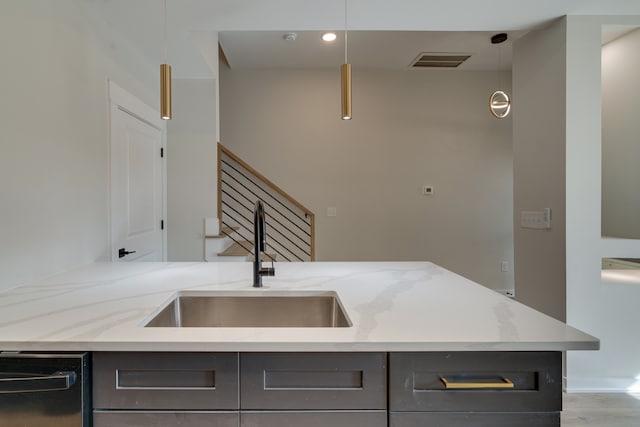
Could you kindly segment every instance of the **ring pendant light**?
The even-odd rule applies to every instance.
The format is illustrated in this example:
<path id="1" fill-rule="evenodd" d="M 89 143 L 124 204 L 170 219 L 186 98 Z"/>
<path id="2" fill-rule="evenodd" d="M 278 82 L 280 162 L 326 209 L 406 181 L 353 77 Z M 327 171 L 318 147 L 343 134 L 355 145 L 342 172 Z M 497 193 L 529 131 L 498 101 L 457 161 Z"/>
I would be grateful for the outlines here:
<path id="1" fill-rule="evenodd" d="M 504 91 L 499 89 L 492 93 L 489 99 L 489 108 L 492 115 L 496 118 L 501 119 L 506 117 L 510 114 L 511 108 L 511 100 L 508 94 Z M 506 33 L 498 33 L 491 37 L 491 43 L 499 45 L 507 40 L 508 36 Z M 500 46 L 498 46 L 498 72 L 500 72 L 501 63 Z"/>

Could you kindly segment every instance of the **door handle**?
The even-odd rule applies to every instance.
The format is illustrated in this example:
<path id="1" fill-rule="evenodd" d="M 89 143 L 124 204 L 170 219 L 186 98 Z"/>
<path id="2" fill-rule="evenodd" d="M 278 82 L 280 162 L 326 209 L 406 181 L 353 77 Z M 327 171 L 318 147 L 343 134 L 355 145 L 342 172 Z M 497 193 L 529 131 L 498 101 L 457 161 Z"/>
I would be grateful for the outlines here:
<path id="1" fill-rule="evenodd" d="M 76 373 L 72 371 L 60 371 L 49 375 L 15 374 L 7 378 L 0 377 L 0 394 L 35 392 L 67 390 L 73 386 L 76 380 Z M 12 375 L 10 374 L 0 374 L 1 375 Z"/>
<path id="2" fill-rule="evenodd" d="M 124 248 L 120 248 L 118 252 L 119 259 L 120 258 L 122 258 L 129 254 L 132 254 L 137 252 L 135 251 L 128 251 Z"/>

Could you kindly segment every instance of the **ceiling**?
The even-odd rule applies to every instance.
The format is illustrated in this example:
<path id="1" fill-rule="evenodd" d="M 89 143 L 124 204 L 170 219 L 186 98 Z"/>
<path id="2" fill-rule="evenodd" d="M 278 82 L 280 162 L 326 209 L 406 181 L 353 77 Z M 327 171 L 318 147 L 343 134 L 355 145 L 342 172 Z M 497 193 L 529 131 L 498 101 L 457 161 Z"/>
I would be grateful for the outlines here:
<path id="1" fill-rule="evenodd" d="M 526 31 L 514 31 L 509 33 L 509 40 L 499 45 L 493 45 L 490 40 L 496 31 L 348 31 L 348 61 L 355 68 L 406 70 L 420 71 L 425 68 L 412 68 L 411 65 L 421 53 L 454 54 L 472 55 L 456 69 L 462 70 L 481 70 L 510 69 L 511 59 L 511 43 L 523 35 Z M 231 69 L 282 68 L 335 68 L 345 61 L 344 31 L 336 31 L 337 39 L 330 43 L 322 41 L 321 37 L 324 31 L 297 31 L 293 32 L 273 31 L 235 31 L 219 33 L 219 40 Z M 287 34 L 295 34 L 295 40 L 284 39 Z"/>
<path id="2" fill-rule="evenodd" d="M 500 31 L 509 32 L 512 40 L 532 29 L 539 28 L 564 15 L 640 15 L 640 1 L 630 0 L 468 0 L 348 0 L 349 57 L 355 68 L 360 61 L 365 66 L 406 67 L 407 56 L 413 59 L 422 51 L 466 51 L 477 54 L 467 67 L 490 68 L 497 63 L 497 54 L 488 41 L 489 36 Z M 334 48 L 332 52 L 318 44 L 315 51 L 306 44 L 307 35 L 311 41 L 319 31 L 344 29 L 344 0 L 167 0 L 169 58 L 175 78 L 207 78 L 216 75 L 218 32 L 232 66 L 257 67 L 257 58 L 262 57 L 264 66 L 271 66 L 275 63 L 290 64 L 295 56 L 306 57 L 323 65 L 342 62 L 343 50 Z M 118 37 L 131 45 L 151 63 L 163 62 L 163 0 L 74 0 L 94 22 L 99 21 Z M 281 43 L 284 32 L 297 32 L 300 36 L 293 46 Z M 501 53 L 505 66 L 509 64 L 510 42 L 505 42 Z M 290 59 L 284 49 L 295 53 Z M 282 47 L 283 52 L 277 52 L 274 46 Z"/>

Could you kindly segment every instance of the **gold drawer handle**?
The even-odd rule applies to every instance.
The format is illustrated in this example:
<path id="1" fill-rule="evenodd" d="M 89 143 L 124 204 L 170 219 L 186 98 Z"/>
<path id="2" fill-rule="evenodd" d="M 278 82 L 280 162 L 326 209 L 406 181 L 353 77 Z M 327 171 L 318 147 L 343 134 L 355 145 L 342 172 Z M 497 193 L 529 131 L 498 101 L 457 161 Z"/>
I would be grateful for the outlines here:
<path id="1" fill-rule="evenodd" d="M 511 389 L 515 388 L 514 383 L 507 378 L 498 377 L 494 379 L 492 378 L 488 381 L 478 378 L 475 382 L 472 380 L 463 381 L 451 379 L 444 376 L 440 376 L 441 381 L 445 384 L 445 389 Z"/>

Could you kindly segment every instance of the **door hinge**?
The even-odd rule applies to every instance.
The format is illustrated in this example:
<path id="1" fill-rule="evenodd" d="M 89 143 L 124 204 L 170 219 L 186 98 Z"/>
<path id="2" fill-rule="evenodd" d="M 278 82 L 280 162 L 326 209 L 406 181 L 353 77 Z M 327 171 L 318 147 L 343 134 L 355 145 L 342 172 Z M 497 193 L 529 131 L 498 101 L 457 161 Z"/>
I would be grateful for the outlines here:
<path id="1" fill-rule="evenodd" d="M 161 158 L 165 157 L 164 156 L 164 148 L 161 148 L 160 153 Z"/>
<path id="2" fill-rule="evenodd" d="M 164 230 L 164 220 L 161 220 L 161 230 Z"/>

